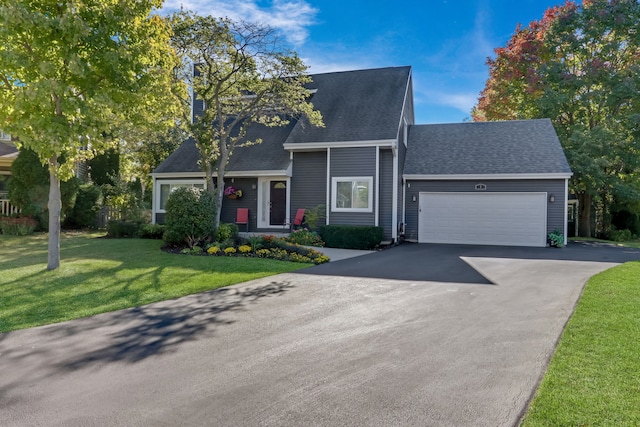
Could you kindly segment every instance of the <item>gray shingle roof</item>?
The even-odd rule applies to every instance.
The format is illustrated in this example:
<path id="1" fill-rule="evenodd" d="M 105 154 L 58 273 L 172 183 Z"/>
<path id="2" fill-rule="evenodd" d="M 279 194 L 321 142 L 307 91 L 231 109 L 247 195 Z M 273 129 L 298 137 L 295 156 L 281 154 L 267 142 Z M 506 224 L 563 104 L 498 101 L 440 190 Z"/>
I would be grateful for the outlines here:
<path id="1" fill-rule="evenodd" d="M 18 150 L 13 144 L 3 143 L 5 142 L 0 142 L 0 156 L 5 157 L 3 156 L 10 157 L 16 157 L 18 152 Z"/>
<path id="2" fill-rule="evenodd" d="M 247 135 L 248 140 L 258 137 L 263 140 L 262 144 L 237 149 L 230 161 L 227 171 L 287 170 L 290 162 L 289 154 L 283 147 L 283 142 L 299 144 L 313 142 L 358 141 L 396 139 L 410 75 L 412 69 L 408 66 L 318 74 L 311 76 L 313 80 L 307 88 L 316 90 L 311 99 L 313 106 L 323 114 L 324 128 L 314 127 L 303 121 L 292 121 L 288 126 L 271 128 L 258 125 L 251 126 Z M 165 160 L 153 173 L 201 172 L 198 164 L 199 154 L 192 140 L 188 140 Z"/>
<path id="3" fill-rule="evenodd" d="M 244 147 L 237 147 L 234 152 L 227 167 L 227 171 L 232 172 L 273 170 L 282 171 L 287 169 L 290 163 L 289 153 L 283 148 L 282 143 L 296 123 L 291 123 L 285 127 L 268 127 L 260 125 L 253 125 L 247 133 L 247 140 L 254 140 L 258 137 L 264 141 L 260 144 Z M 194 140 L 190 138 L 186 141 L 163 162 L 153 173 L 203 172 L 198 163 L 200 156 Z"/>
<path id="4" fill-rule="evenodd" d="M 550 119 L 531 120 L 424 125 L 410 126 L 404 175 L 523 174 L 570 174 L 571 171 Z"/>
<path id="5" fill-rule="evenodd" d="M 322 113 L 325 127 L 313 127 L 303 122 L 298 123 L 287 139 L 286 143 L 383 140 L 396 138 L 399 126 L 411 70 L 410 66 L 405 66 L 320 74 L 312 75 L 313 82 L 307 87 L 318 90 L 311 99 L 314 107 Z"/>

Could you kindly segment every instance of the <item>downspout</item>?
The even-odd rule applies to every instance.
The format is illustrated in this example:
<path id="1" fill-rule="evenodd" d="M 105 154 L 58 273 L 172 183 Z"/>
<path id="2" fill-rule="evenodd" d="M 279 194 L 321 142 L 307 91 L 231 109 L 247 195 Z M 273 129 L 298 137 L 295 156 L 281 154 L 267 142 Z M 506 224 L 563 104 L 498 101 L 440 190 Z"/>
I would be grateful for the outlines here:
<path id="1" fill-rule="evenodd" d="M 564 221 L 563 225 L 564 231 L 563 236 L 564 234 L 564 245 L 566 246 L 567 245 L 568 235 L 567 237 L 568 231 L 568 179 L 565 179 L 564 194 Z"/>
<path id="2" fill-rule="evenodd" d="M 152 175 L 152 217 L 151 222 L 152 224 L 156 224 L 157 207 L 157 203 L 156 199 L 159 195 L 159 191 L 156 187 L 156 179 L 155 175 Z"/>
<path id="3" fill-rule="evenodd" d="M 375 189 L 376 187 L 374 205 L 375 205 L 374 216 L 374 225 L 379 227 L 379 214 L 380 206 L 379 202 L 380 198 L 380 148 L 379 145 L 376 149 L 376 173 L 375 171 L 376 178 Z"/>
<path id="4" fill-rule="evenodd" d="M 331 148 L 327 146 L 327 163 L 326 167 L 327 167 L 326 175 L 327 179 L 326 186 L 326 225 L 330 225 L 331 198 L 331 193 L 330 195 L 331 185 L 331 175 L 330 160 L 330 156 Z"/>
<path id="5" fill-rule="evenodd" d="M 398 148 L 398 140 L 392 148 L 393 164 L 393 173 L 392 206 L 392 239 L 394 243 L 398 243 L 398 177 L 399 163 Z"/>

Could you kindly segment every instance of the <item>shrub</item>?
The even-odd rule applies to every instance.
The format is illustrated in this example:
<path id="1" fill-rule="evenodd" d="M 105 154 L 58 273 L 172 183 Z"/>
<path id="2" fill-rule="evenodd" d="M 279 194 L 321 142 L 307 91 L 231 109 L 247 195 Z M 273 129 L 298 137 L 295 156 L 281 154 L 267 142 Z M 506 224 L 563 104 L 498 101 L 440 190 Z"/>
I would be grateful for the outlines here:
<path id="1" fill-rule="evenodd" d="M 224 253 L 228 255 L 237 253 L 236 252 L 236 249 L 233 247 L 227 247 L 224 249 Z"/>
<path id="2" fill-rule="evenodd" d="M 262 248 L 264 240 L 262 236 L 252 235 L 254 236 L 249 236 L 246 238 L 247 242 L 250 246 L 252 251 L 255 253 L 258 249 Z"/>
<path id="3" fill-rule="evenodd" d="M 37 221 L 30 217 L 2 217 L 0 220 L 0 231 L 2 234 L 20 236 L 31 235 L 34 231 L 37 226 Z"/>
<path id="4" fill-rule="evenodd" d="M 139 223 L 119 220 L 112 220 L 107 223 L 107 237 L 114 238 L 130 238 L 137 237 L 139 232 L 140 225 Z"/>
<path id="5" fill-rule="evenodd" d="M 219 242 L 223 242 L 229 240 L 233 240 L 237 239 L 239 230 L 237 224 L 227 223 L 221 223 L 218 228 L 215 232 L 215 240 Z"/>
<path id="6" fill-rule="evenodd" d="M 212 245 L 207 249 L 207 253 L 211 255 L 215 255 L 220 253 L 221 250 L 219 246 L 213 245 Z"/>
<path id="7" fill-rule="evenodd" d="M 251 246 L 247 245 L 242 245 L 238 247 L 238 251 L 242 254 L 247 254 L 252 252 L 252 250 Z"/>
<path id="8" fill-rule="evenodd" d="M 316 230 L 321 219 L 326 218 L 326 208 L 324 204 L 321 204 L 305 211 L 305 221 L 308 226 L 311 230 Z"/>
<path id="9" fill-rule="evenodd" d="M 627 229 L 623 229 L 625 230 L 615 230 L 611 231 L 610 236 L 610 240 L 612 240 L 618 242 L 623 242 L 633 240 L 634 237 L 631 231 Z"/>
<path id="10" fill-rule="evenodd" d="M 287 241 L 293 243 L 310 246 L 323 246 L 323 242 L 317 232 L 311 231 L 307 229 L 300 229 L 296 230 L 293 230 L 290 235 L 286 239 Z"/>
<path id="11" fill-rule="evenodd" d="M 193 187 L 180 187 L 170 194 L 166 204 L 166 211 L 164 240 L 169 244 L 179 245 L 186 243 L 190 248 L 205 241 L 212 236 L 215 229 L 215 201 L 213 196 L 201 189 Z"/>
<path id="12" fill-rule="evenodd" d="M 78 189 L 73 208 L 67 218 L 65 218 L 65 227 L 75 228 L 96 227 L 97 214 L 102 204 L 102 193 L 100 187 L 90 184 L 81 184 Z"/>
<path id="13" fill-rule="evenodd" d="M 320 227 L 320 235 L 327 247 L 351 249 L 360 249 L 364 250 L 374 248 L 379 245 L 383 237 L 383 228 L 378 226 L 362 226 L 340 225 L 325 225 Z"/>
<path id="14" fill-rule="evenodd" d="M 141 238 L 152 239 L 162 239 L 165 230 L 165 226 L 161 224 L 143 224 L 140 228 L 137 235 Z"/>
<path id="15" fill-rule="evenodd" d="M 550 246 L 555 247 L 563 247 L 564 245 L 564 237 L 560 230 L 556 229 L 554 231 L 548 234 L 548 238 Z"/>

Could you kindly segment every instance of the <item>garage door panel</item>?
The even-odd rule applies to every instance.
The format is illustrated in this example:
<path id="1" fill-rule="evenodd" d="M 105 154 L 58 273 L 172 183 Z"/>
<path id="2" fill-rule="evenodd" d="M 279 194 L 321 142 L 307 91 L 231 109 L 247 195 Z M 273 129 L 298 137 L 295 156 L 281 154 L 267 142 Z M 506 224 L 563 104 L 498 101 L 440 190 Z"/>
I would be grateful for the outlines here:
<path id="1" fill-rule="evenodd" d="M 546 193 L 420 193 L 419 242 L 534 246 L 544 246 L 546 242 Z"/>

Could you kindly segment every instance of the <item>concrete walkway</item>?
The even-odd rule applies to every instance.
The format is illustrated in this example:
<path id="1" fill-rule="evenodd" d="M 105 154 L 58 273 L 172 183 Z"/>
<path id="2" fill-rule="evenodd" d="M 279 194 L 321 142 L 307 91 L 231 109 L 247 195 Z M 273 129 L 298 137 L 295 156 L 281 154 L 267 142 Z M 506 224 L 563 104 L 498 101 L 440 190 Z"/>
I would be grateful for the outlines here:
<path id="1" fill-rule="evenodd" d="M 0 418 L 2 426 L 325 426 L 329 425 L 378 426 L 515 426 L 543 374 L 556 342 L 588 277 L 622 261 L 618 255 L 607 256 L 609 261 L 570 259 L 572 248 L 544 252 L 489 248 L 456 248 L 442 246 L 396 248 L 179 299 L 73 321 L 0 335 Z M 446 281 L 419 280 L 417 274 L 431 270 L 423 255 L 430 253 L 443 265 L 450 257 L 453 266 Z M 394 270 L 396 277 L 411 269 L 405 280 L 373 277 L 375 272 Z M 360 276 L 330 275 L 331 266 L 337 270 L 361 271 Z M 459 266 L 465 264 L 479 276 L 468 276 Z M 640 251 L 626 255 L 640 259 Z M 547 259 L 562 254 L 565 259 Z M 396 262 L 398 256 L 408 264 Z"/>
<path id="2" fill-rule="evenodd" d="M 316 250 L 322 253 L 330 258 L 330 262 L 334 262 L 357 257 L 369 254 L 375 253 L 376 251 L 361 250 L 347 249 L 334 248 L 320 247 L 313 247 L 309 246 L 309 248 Z"/>

